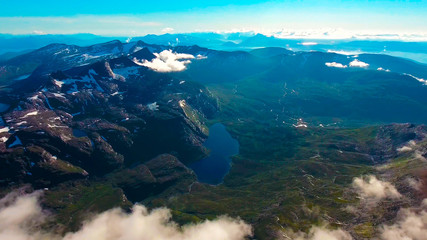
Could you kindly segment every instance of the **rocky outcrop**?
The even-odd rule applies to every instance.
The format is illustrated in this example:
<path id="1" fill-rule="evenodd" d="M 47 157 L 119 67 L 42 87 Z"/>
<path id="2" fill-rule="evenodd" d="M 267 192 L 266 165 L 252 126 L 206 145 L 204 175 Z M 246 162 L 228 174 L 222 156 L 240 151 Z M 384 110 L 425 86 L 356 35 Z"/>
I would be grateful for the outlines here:
<path id="1" fill-rule="evenodd" d="M 382 126 L 379 129 L 375 140 L 375 144 L 372 146 L 371 153 L 373 157 L 375 162 L 379 163 L 396 157 L 398 152 L 397 148 L 401 147 L 407 144 L 411 140 L 415 141 L 419 141 L 423 139 L 427 136 L 427 126 L 423 125 L 418 125 L 412 124 L 406 123 L 408 124 L 394 124 Z"/>
<path id="2" fill-rule="evenodd" d="M 146 198 L 166 191 L 177 193 L 178 192 L 186 192 L 190 184 L 196 181 L 196 175 L 175 157 L 169 154 L 162 154 L 143 164 L 140 164 L 135 167 L 114 173 L 112 178 L 114 183 L 118 186 L 123 189 L 128 198 L 133 201 L 140 201 Z"/>

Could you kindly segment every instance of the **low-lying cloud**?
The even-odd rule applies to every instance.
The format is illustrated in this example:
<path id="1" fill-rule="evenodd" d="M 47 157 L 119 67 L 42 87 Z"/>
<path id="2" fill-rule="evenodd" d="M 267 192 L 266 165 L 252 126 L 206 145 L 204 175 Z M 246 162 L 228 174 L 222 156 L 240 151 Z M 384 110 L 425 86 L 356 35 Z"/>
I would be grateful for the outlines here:
<path id="1" fill-rule="evenodd" d="M 397 190 L 391 183 L 379 180 L 373 175 L 371 175 L 364 177 L 360 177 L 354 178 L 352 183 L 353 187 L 360 196 L 365 199 L 370 200 L 378 201 L 385 198 L 390 198 L 394 199 L 402 197 L 401 195 Z"/>
<path id="2" fill-rule="evenodd" d="M 349 64 L 350 67 L 359 67 L 364 68 L 369 66 L 369 64 L 358 60 L 359 59 L 356 59 L 351 62 Z"/>
<path id="3" fill-rule="evenodd" d="M 326 62 L 325 65 L 329 67 L 343 68 L 347 68 L 347 65 L 344 65 L 340 63 L 334 62 Z"/>
<path id="4" fill-rule="evenodd" d="M 420 78 L 413 76 L 414 75 L 404 73 L 404 75 L 405 75 L 409 76 L 422 83 L 425 85 L 427 85 L 427 80 L 425 79 Z"/>
<path id="5" fill-rule="evenodd" d="M 374 239 L 381 240 L 425 240 L 427 235 L 427 204 L 423 203 L 419 209 L 409 209 L 405 208 L 400 210 L 393 225 L 388 225 L 384 224 L 379 226 L 376 230 L 377 233 Z M 292 235 L 292 238 L 287 237 L 287 239 L 302 240 L 353 240 L 354 238 L 346 231 L 339 228 L 332 230 L 325 227 L 319 227 L 312 227 L 309 233 L 298 233 L 296 237 Z"/>
<path id="6" fill-rule="evenodd" d="M 381 228 L 381 240 L 425 240 L 427 236 L 427 214 L 426 209 L 419 210 L 409 209 L 401 209 L 398 214 L 397 220 L 394 224 L 390 225 L 383 225 Z"/>
<path id="7" fill-rule="evenodd" d="M 163 208 L 150 211 L 142 205 L 135 205 L 130 213 L 126 213 L 120 209 L 113 209 L 97 215 L 84 223 L 82 227 L 79 231 L 65 234 L 65 236 L 60 236 L 53 233 L 43 232 L 39 230 L 44 221 L 47 216 L 42 210 L 38 202 L 38 198 L 39 194 L 35 194 L 16 197 L 16 193 L 13 193 L 0 200 L 0 239 L 15 240 L 40 240 L 44 239 L 61 240 L 169 240 L 242 240 L 252 235 L 252 227 L 241 220 L 223 216 L 211 221 L 207 220 L 197 224 L 192 224 L 181 227 L 171 221 L 171 212 L 167 209 Z"/>
<path id="8" fill-rule="evenodd" d="M 405 152 L 412 151 L 414 146 L 416 145 L 415 141 L 412 140 L 410 141 L 405 145 L 401 147 L 396 149 L 399 152 Z"/>
<path id="9" fill-rule="evenodd" d="M 176 53 L 172 52 L 172 50 L 165 50 L 159 53 L 154 53 L 155 57 L 152 61 L 144 60 L 141 62 L 134 58 L 134 62 L 139 65 L 147 67 L 155 71 L 160 72 L 177 72 L 185 70 L 187 64 L 191 63 L 190 59 L 196 59 L 192 54 Z"/>
<path id="10" fill-rule="evenodd" d="M 311 46 L 318 45 L 318 43 L 316 42 L 302 42 L 297 44 L 305 46 Z"/>

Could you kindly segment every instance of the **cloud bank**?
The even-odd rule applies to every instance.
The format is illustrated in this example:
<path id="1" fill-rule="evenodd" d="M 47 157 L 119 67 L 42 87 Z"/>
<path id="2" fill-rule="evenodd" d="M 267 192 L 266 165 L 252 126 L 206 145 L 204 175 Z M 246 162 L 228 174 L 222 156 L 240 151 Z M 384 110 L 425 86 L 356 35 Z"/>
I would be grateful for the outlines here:
<path id="1" fill-rule="evenodd" d="M 160 72 L 177 72 L 185 70 L 187 65 L 192 62 L 188 59 L 195 59 L 194 55 L 189 54 L 177 53 L 172 52 L 172 50 L 165 50 L 159 53 L 154 53 L 155 57 L 152 61 L 144 60 L 141 62 L 134 58 L 134 62 L 139 65 L 147 67 L 155 71 Z"/>
<path id="2" fill-rule="evenodd" d="M 93 218 L 85 222 L 83 226 L 79 231 L 61 236 L 52 233 L 48 233 L 38 230 L 47 216 L 42 210 L 38 202 L 39 194 L 26 195 L 17 197 L 16 193 L 13 193 L 0 200 L 0 239 L 15 240 L 41 240 L 45 239 L 58 240 L 83 240 L 87 239 L 94 240 L 202 240 L 243 240 L 247 237 L 252 235 L 252 228 L 241 220 L 229 218 L 224 216 L 212 221 L 207 220 L 197 224 L 186 225 L 182 227 L 171 221 L 171 214 L 169 210 L 164 208 L 154 210 L 150 212 L 143 205 L 135 205 L 130 213 L 126 213 L 119 209 L 113 209 L 97 215 Z"/>

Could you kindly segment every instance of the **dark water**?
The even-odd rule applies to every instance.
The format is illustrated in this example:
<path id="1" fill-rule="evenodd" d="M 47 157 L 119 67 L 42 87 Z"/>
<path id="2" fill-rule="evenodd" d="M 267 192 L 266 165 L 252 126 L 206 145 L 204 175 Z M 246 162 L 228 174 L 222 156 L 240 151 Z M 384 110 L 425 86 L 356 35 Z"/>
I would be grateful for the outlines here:
<path id="1" fill-rule="evenodd" d="M 223 179 L 229 171 L 231 167 L 231 156 L 239 154 L 239 144 L 237 140 L 233 139 L 226 129 L 224 125 L 218 123 L 211 126 L 209 130 L 209 138 L 205 141 L 204 146 L 210 150 L 210 155 L 207 157 L 199 161 L 194 163 L 189 166 L 196 174 L 199 181 L 202 182 L 215 185 L 220 184 L 223 180 Z"/>
<path id="2" fill-rule="evenodd" d="M 83 131 L 78 129 L 72 129 L 73 135 L 78 138 L 81 137 L 85 137 L 89 136 Z"/>
<path id="3" fill-rule="evenodd" d="M 0 113 L 4 112 L 9 109 L 10 105 L 8 104 L 0 103 Z"/>

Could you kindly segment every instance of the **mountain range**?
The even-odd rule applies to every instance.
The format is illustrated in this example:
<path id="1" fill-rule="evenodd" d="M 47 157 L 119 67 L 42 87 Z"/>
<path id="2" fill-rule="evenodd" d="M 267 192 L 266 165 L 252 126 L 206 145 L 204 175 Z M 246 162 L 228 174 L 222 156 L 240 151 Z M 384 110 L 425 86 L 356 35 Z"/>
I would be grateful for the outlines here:
<path id="1" fill-rule="evenodd" d="M 414 206 L 423 201 L 424 188 L 414 189 L 405 182 L 409 177 L 426 185 L 427 130 L 425 126 L 427 119 L 427 65 L 416 61 L 382 54 L 340 54 L 324 50 L 330 45 L 300 45 L 301 40 L 285 40 L 260 35 L 199 33 L 183 35 L 171 34 L 160 36 L 150 35 L 127 42 L 116 40 L 79 47 L 75 39 L 64 39 L 74 44 L 55 43 L 30 51 L 6 57 L 0 63 L 0 192 L 2 196 L 14 189 L 25 186 L 33 190 L 45 189 L 41 205 L 53 213 L 55 220 L 46 226 L 61 232 L 78 230 L 88 215 L 118 206 L 129 210 L 132 203 L 143 203 L 150 208 L 168 206 L 178 223 L 198 222 L 224 214 L 242 219 L 254 226 L 254 238 L 259 239 L 275 239 L 286 230 L 307 232 L 313 224 L 326 223 L 347 230 L 355 240 L 376 237 L 375 228 L 396 218 L 399 208 Z M 209 135 L 209 126 L 220 121 L 240 144 L 239 155 L 233 156 L 231 169 L 221 185 L 211 185 L 199 182 L 190 165 L 209 155 L 209 150 L 203 144 Z M 395 185 L 400 194 L 408 196 L 397 201 L 388 201 L 378 207 L 369 208 L 362 214 L 358 211 L 366 207 L 356 192 L 349 189 L 354 179 L 367 174 L 382 176 Z M 417 51 L 425 45 L 390 42 L 387 49 Z M 341 42 L 342 46 L 370 46 L 373 52 L 385 46 L 376 42 Z M 106 40 L 92 36 L 79 36 L 87 42 Z M 309 48 L 302 52 L 286 44 Z M 341 210 L 350 206 L 357 210 L 352 212 Z M 237 50 L 225 51 L 231 43 Z"/>

